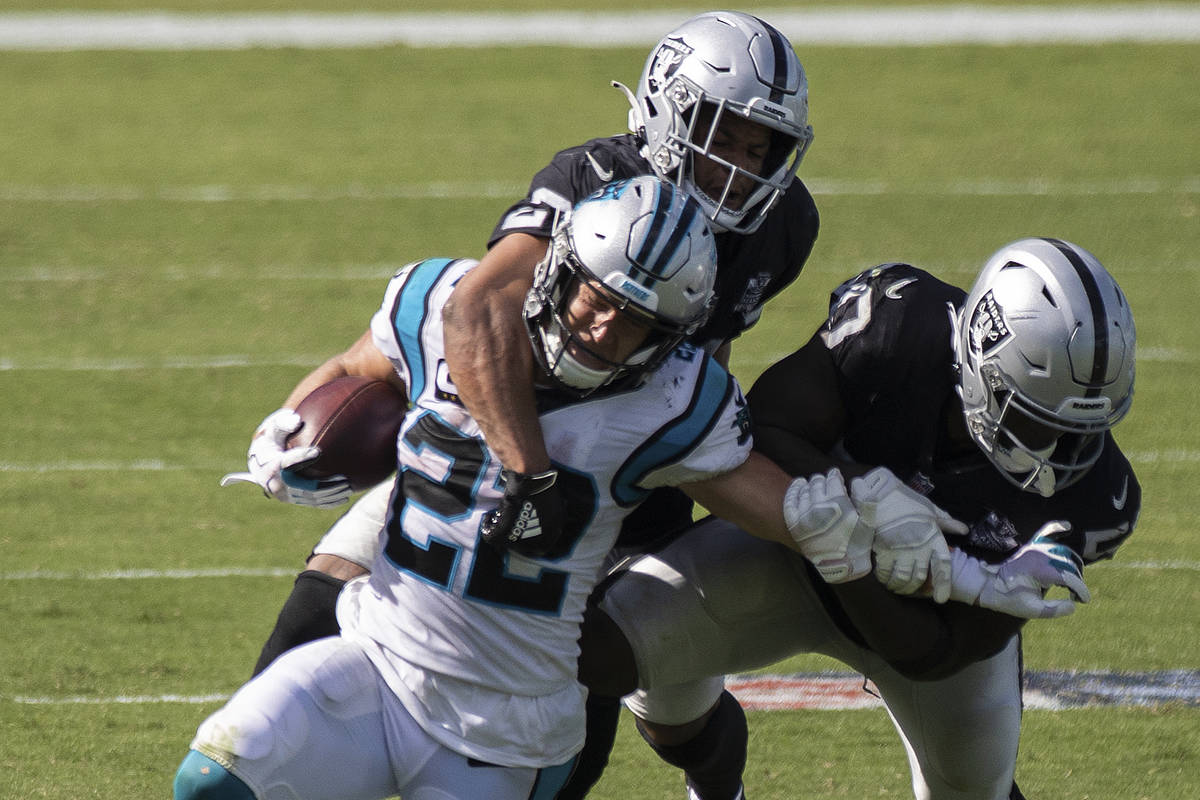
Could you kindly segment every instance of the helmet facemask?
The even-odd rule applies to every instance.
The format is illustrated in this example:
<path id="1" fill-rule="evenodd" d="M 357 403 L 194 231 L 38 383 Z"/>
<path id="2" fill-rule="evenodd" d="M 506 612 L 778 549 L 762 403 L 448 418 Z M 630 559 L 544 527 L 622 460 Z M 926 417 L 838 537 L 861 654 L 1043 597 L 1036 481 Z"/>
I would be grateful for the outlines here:
<path id="1" fill-rule="evenodd" d="M 994 365 L 976 361 L 972 368 L 982 377 L 987 404 L 965 409 L 968 433 L 1007 480 L 1023 490 L 1049 497 L 1080 480 L 1100 457 L 1104 440 L 1103 432 L 1081 430 L 1061 423 L 1059 419 L 1041 412 L 1034 406 L 1024 403 L 1012 382 Z"/>
<path id="2" fill-rule="evenodd" d="M 791 183 L 811 140 L 811 135 L 803 137 L 773 128 L 759 119 L 752 109 L 723 98 L 710 98 L 684 78 L 677 78 L 664 94 L 675 107 L 672 112 L 680 123 L 665 135 L 664 145 L 651 156 L 655 171 L 696 198 L 716 228 L 748 234 L 757 228 L 765 215 Z M 721 137 L 733 136 L 728 129 L 739 122 L 761 126 L 769 137 L 766 152 L 757 171 L 751 171 L 719 155 Z M 719 168 L 726 174 L 723 182 L 705 181 L 711 186 L 721 186 L 718 192 L 706 192 L 697 178 L 697 159 L 706 159 L 712 163 L 708 169 Z M 750 186 L 737 195 L 734 188 L 746 185 Z"/>

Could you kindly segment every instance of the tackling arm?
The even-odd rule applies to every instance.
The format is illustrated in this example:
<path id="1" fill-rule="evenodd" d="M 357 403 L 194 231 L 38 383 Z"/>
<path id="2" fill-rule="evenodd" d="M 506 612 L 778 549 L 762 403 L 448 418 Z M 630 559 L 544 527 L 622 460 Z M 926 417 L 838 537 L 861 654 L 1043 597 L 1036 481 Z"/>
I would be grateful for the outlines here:
<path id="1" fill-rule="evenodd" d="M 679 488 L 712 513 L 734 523 L 753 535 L 783 544 L 792 549 L 798 548 L 789 531 L 784 518 L 784 500 L 791 478 L 769 459 L 756 452 L 751 452 L 746 460 L 737 468 L 709 479 L 680 485 Z"/>
<path id="2" fill-rule="evenodd" d="M 843 610 L 873 651 L 907 677 L 924 680 L 939 679 L 999 650 L 1025 620 L 956 603 L 938 605 L 926 597 L 900 596 L 869 575 L 858 579 L 827 584 Z M 867 473 L 872 466 L 836 459 L 828 454 L 846 430 L 847 416 L 840 392 L 837 368 L 819 336 L 814 336 L 805 346 L 766 370 L 747 395 L 754 426 L 755 449 L 773 460 L 791 475 L 814 475 L 836 466 L 847 479 Z"/>
<path id="3" fill-rule="evenodd" d="M 534 267 L 546 253 L 547 240 L 521 233 L 511 233 L 498 241 L 475 268 L 461 279 L 443 310 L 445 350 L 448 369 L 462 401 L 479 426 L 491 449 L 506 468 L 524 474 L 542 473 L 551 467 L 536 409 L 533 385 L 528 379 L 533 370 L 533 356 L 522 313 L 525 298 L 532 285 Z"/>

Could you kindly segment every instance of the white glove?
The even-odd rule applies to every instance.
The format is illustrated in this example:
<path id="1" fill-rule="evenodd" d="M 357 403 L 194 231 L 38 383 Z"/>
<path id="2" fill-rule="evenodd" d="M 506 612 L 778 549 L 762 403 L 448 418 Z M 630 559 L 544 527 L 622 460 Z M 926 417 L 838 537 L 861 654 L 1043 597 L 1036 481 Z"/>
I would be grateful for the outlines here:
<path id="1" fill-rule="evenodd" d="M 951 567 L 950 552 L 942 531 L 964 535 L 968 530 L 967 526 L 956 520 L 929 500 L 905 485 L 888 468 L 878 467 L 851 482 L 851 496 L 864 524 L 874 529 L 875 572 L 877 579 L 893 592 L 906 595 L 918 592 L 929 578 L 934 601 L 944 603 L 950 595 Z"/>
<path id="2" fill-rule="evenodd" d="M 783 512 L 788 529 L 800 552 L 813 564 L 827 583 L 840 583 L 856 579 L 870 572 L 872 530 L 859 523 L 859 515 L 847 494 L 843 478 L 836 467 L 824 475 L 816 474 L 807 479 L 798 477 L 790 484 L 785 496 Z"/>
<path id="3" fill-rule="evenodd" d="M 958 550 L 952 551 L 953 575 L 950 599 L 987 608 L 1021 618 L 1051 618 L 1069 615 L 1074 612 L 1074 602 L 1090 602 L 1090 593 L 1081 575 L 1082 561 L 1070 548 L 1054 540 L 1053 535 L 1071 528 L 1068 523 L 1052 522 L 1044 526 L 1033 539 L 1000 564 L 989 565 Z M 1043 596 L 1052 587 L 1067 587 L 1073 599 L 1050 600 Z"/>
<path id="4" fill-rule="evenodd" d="M 351 495 L 350 482 L 343 476 L 333 476 L 316 480 L 301 477 L 290 470 L 315 460 L 320 454 L 320 449 L 312 446 L 284 449 L 287 438 L 301 427 L 302 421 L 294 410 L 281 408 L 266 417 L 256 431 L 248 452 L 248 472 L 226 474 L 221 481 L 221 487 L 240 482 L 252 483 L 260 487 L 266 495 L 284 502 L 322 508 L 330 508 L 345 503 Z"/>

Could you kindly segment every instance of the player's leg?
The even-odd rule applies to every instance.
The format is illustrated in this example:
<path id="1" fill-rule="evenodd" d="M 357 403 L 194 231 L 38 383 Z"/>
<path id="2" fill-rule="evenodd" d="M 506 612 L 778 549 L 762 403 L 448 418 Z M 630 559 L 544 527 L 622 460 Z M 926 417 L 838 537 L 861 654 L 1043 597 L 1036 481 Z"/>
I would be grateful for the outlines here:
<path id="1" fill-rule="evenodd" d="M 1015 637 L 1006 648 L 994 656 L 974 664 L 946 679 L 916 683 L 883 667 L 870 673 L 906 746 L 912 773 L 914 795 L 920 800 L 1006 800 L 1021 796 L 1013 781 L 1021 721 L 1021 667 L 1019 639 Z"/>
<path id="2" fill-rule="evenodd" d="M 355 645 L 336 636 L 296 648 L 275 662 L 268 670 L 241 688 L 228 703 L 200 725 L 175 782 L 175 800 L 244 800 L 249 797 L 363 800 L 391 797 L 399 792 L 389 751 L 383 706 L 386 699 L 394 700 L 364 652 Z"/>
<path id="3" fill-rule="evenodd" d="M 558 800 L 582 800 L 599 780 L 606 766 L 613 747 L 618 729 L 621 706 L 621 699 L 589 693 L 586 704 L 586 736 L 583 750 L 577 755 L 575 768 L 554 798 Z"/>
<path id="4" fill-rule="evenodd" d="M 723 678 L 716 677 L 677 687 L 663 687 L 631 696 L 626 702 L 637 718 L 637 727 L 643 738 L 663 761 L 684 771 L 689 797 L 693 800 L 741 800 L 744 796 L 742 781 L 748 751 L 748 729 L 744 711 L 734 697 L 723 689 Z"/>
<path id="5" fill-rule="evenodd" d="M 301 644 L 339 633 L 335 611 L 338 594 L 348 580 L 367 573 L 381 546 L 381 533 L 385 523 L 391 494 L 392 482 L 385 482 L 368 491 L 334 524 L 316 546 L 305 570 L 299 574 L 256 663 L 253 674 L 259 674 L 282 653 Z"/>
<path id="6" fill-rule="evenodd" d="M 626 699 L 645 737 L 667 761 L 685 770 L 694 795 L 709 800 L 735 796 L 746 757 L 745 716 L 730 694 L 723 694 L 723 680 L 711 676 L 765 666 L 795 652 L 823 651 L 843 639 L 824 613 L 803 564 L 783 547 L 754 538 L 721 520 L 708 518 L 656 553 L 639 557 L 615 574 L 598 604 L 632 658 L 642 690 Z M 601 653 L 620 652 L 623 648 L 611 645 L 599 649 Z M 580 665 L 590 660 L 585 646 Z"/>

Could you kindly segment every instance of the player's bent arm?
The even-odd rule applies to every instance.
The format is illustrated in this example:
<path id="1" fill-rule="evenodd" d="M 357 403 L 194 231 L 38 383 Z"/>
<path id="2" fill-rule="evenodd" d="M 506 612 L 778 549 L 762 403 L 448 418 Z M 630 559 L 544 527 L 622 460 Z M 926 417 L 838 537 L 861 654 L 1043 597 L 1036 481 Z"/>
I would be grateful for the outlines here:
<path id="1" fill-rule="evenodd" d="M 480 427 L 493 452 L 507 469 L 529 474 L 543 472 L 551 467 L 536 409 L 533 386 L 528 378 L 533 368 L 533 357 L 521 310 L 533 280 L 534 269 L 546 252 L 547 240 L 515 232 L 499 239 L 475 268 L 461 279 L 443 310 L 445 351 L 449 373 L 462 401 Z"/>
<path id="2" fill-rule="evenodd" d="M 331 508 L 346 502 L 352 492 L 349 480 L 339 475 L 316 479 L 301 478 L 292 471 L 319 457 L 319 449 L 313 446 L 288 448 L 287 439 L 301 427 L 302 421 L 295 410 L 304 398 L 319 386 L 346 375 L 359 375 L 388 381 L 405 395 L 406 388 L 388 359 L 376 346 L 369 329 L 346 351 L 329 359 L 307 375 L 295 386 L 282 407 L 271 413 L 260 423 L 253 436 L 247 455 L 247 472 L 226 474 L 221 481 L 222 486 L 245 482 L 259 486 L 267 496 L 284 502 L 321 508 Z"/>
<path id="3" fill-rule="evenodd" d="M 371 331 L 367 330 L 349 349 L 327 360 L 302 379 L 295 387 L 284 402 L 282 407 L 293 409 L 315 388 L 343 376 L 354 375 L 388 381 L 403 393 L 407 394 L 406 387 L 390 361 L 374 344 Z"/>
<path id="4" fill-rule="evenodd" d="M 826 472 L 833 467 L 838 467 L 847 481 L 868 471 L 871 467 L 835 460 L 827 454 L 842 436 L 846 425 L 846 414 L 839 390 L 837 370 L 828 351 L 818 336 L 814 336 L 805 346 L 768 368 L 757 380 L 746 396 L 753 422 L 755 447 L 790 474 L 799 476 Z"/>

